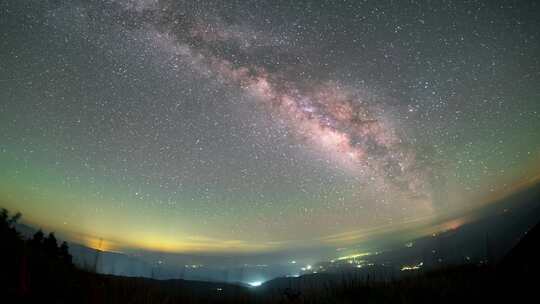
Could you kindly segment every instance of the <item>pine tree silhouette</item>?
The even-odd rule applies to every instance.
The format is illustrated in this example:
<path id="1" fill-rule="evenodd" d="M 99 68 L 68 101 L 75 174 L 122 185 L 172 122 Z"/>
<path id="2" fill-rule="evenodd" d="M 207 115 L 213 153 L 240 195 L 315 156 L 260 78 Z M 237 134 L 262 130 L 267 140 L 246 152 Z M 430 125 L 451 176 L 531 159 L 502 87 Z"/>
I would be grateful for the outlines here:
<path id="1" fill-rule="evenodd" d="M 70 264 L 72 264 L 72 257 L 69 252 L 69 247 L 67 243 L 67 242 L 63 241 L 59 249 L 59 254 L 61 259 L 67 263 Z"/>
<path id="2" fill-rule="evenodd" d="M 48 254 L 51 256 L 57 256 L 58 254 L 58 247 L 57 240 L 55 236 L 54 232 L 51 232 L 46 239 L 45 239 L 43 244 L 46 252 Z"/>
<path id="3" fill-rule="evenodd" d="M 44 234 L 42 230 L 40 229 L 34 234 L 32 240 L 30 241 L 34 244 L 33 245 L 39 246 L 43 244 L 44 238 Z"/>

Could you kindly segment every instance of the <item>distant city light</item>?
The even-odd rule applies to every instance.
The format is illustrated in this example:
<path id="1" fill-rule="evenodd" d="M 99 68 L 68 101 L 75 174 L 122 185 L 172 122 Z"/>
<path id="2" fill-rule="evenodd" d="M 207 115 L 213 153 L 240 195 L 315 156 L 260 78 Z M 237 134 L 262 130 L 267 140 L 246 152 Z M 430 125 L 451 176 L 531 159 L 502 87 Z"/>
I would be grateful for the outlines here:
<path id="1" fill-rule="evenodd" d="M 263 282 L 261 281 L 251 281 L 253 282 L 249 282 L 248 285 L 250 285 L 252 287 L 256 287 L 261 286 Z"/>
<path id="2" fill-rule="evenodd" d="M 401 269 L 401 271 L 405 271 L 416 270 L 420 269 L 423 265 L 423 262 L 418 263 L 420 264 L 410 266 L 406 265 L 404 265 Z"/>

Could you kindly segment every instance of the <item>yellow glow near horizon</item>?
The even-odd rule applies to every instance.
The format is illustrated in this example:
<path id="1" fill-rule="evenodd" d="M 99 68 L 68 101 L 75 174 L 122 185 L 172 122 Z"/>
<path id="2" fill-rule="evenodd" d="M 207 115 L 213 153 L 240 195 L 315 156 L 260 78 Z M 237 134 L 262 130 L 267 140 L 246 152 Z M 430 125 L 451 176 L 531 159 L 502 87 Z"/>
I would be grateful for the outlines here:
<path id="1" fill-rule="evenodd" d="M 23 199 L 29 202 L 24 205 L 29 209 L 17 210 L 23 212 L 23 220 L 36 227 L 41 227 L 49 231 L 55 231 L 66 234 L 71 240 L 94 249 L 105 251 L 121 251 L 127 249 L 138 249 L 174 253 L 186 253 L 209 252 L 219 253 L 242 252 L 261 252 L 278 250 L 292 244 L 298 244 L 302 242 L 293 240 L 277 242 L 256 242 L 237 239 L 225 239 L 187 233 L 164 234 L 159 230 L 155 230 L 150 227 L 144 231 L 131 229 L 133 221 L 145 220 L 138 217 L 122 217 L 120 213 L 110 218 L 88 220 L 57 223 L 62 216 L 54 212 L 49 212 L 47 206 L 53 203 L 63 205 L 69 204 L 70 197 L 57 196 L 54 200 L 51 191 L 38 195 L 30 192 Z M 394 225 L 380 226 L 365 230 L 351 231 L 325 237 L 313 241 L 337 245 L 354 243 L 384 235 L 393 231 L 416 231 L 411 234 L 417 236 L 427 235 L 457 228 L 475 219 L 469 211 L 459 216 L 442 222 L 433 223 L 435 216 L 420 218 Z M 536 175 L 522 180 L 500 192 L 491 194 L 479 207 L 491 203 L 537 183 L 540 176 Z M 347 259 L 363 256 L 367 253 L 361 253 L 338 258 Z M 80 209 L 76 212 L 83 213 L 89 211 Z M 180 226 L 177 231 L 183 231 Z M 112 222 L 111 219 L 119 219 Z M 91 206 L 90 201 L 87 205 Z"/>

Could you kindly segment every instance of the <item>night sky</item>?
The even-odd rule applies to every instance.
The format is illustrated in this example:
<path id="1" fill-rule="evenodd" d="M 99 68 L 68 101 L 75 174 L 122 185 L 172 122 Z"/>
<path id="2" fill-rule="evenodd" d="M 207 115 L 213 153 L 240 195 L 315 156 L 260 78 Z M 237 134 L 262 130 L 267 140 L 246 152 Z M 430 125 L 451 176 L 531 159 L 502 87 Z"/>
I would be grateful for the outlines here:
<path id="1" fill-rule="evenodd" d="M 395 231 L 454 214 L 464 214 L 536 178 L 540 172 L 540 4 L 536 1 L 208 1 L 138 0 L 54 1 L 0 0 L 0 206 L 21 211 L 27 223 L 55 231 L 84 244 L 110 250 L 144 249 L 157 251 L 224 254 L 270 252 L 320 246 L 337 248 L 356 244 L 383 231 Z"/>

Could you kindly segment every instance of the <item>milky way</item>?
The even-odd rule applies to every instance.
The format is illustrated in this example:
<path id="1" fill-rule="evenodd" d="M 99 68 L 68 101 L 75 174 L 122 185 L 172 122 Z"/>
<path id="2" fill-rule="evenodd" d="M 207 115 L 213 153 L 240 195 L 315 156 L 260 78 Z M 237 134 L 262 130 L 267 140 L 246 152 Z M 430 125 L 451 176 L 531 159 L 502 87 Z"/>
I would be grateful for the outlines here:
<path id="1" fill-rule="evenodd" d="M 55 229 L 69 238 L 90 245 L 103 238 L 111 249 L 139 248 L 177 252 L 266 252 L 300 248 L 357 246 L 361 240 L 386 232 L 471 210 L 537 175 L 540 155 L 539 118 L 540 47 L 538 33 L 538 5 L 533 1 L 510 5 L 488 1 L 436 4 L 341 1 L 248 2 L 143 0 L 63 1 L 12 1 L 1 2 L 0 77 L 0 160 L 4 174 L 0 175 L 0 205 L 22 211 L 29 223 Z"/>
<path id="2" fill-rule="evenodd" d="M 238 26 L 231 26 L 218 23 L 206 24 L 202 21 L 185 21 L 190 18 L 182 14 L 172 21 L 172 26 L 159 22 L 166 18 L 159 11 L 171 9 L 152 1 L 147 3 L 141 1 L 136 5 L 131 4 L 126 7 L 142 15 L 149 10 L 154 22 L 162 28 L 173 28 L 168 31 L 149 31 L 159 40 L 166 40 L 158 45 L 171 48 L 174 54 L 191 63 L 197 71 L 213 76 L 223 83 L 239 87 L 265 105 L 267 110 L 275 114 L 277 120 L 284 120 L 290 127 L 296 139 L 314 146 L 322 152 L 326 153 L 328 158 L 338 163 L 345 170 L 371 181 L 371 185 L 379 192 L 391 191 L 390 186 L 406 194 L 430 199 L 429 184 L 425 170 L 418 170 L 414 151 L 406 148 L 408 142 L 398 134 L 393 125 L 377 115 L 361 98 L 358 93 L 330 80 L 323 83 L 305 81 L 300 85 L 298 80 L 290 80 L 279 71 L 269 72 L 263 67 L 252 64 L 239 63 L 234 64 L 229 60 L 214 55 L 211 50 L 227 44 L 233 44 L 244 55 L 249 54 L 252 48 L 275 47 L 266 43 L 268 35 L 251 31 Z M 201 42 L 202 46 L 196 47 L 177 39 L 187 32 L 189 40 Z M 193 24 L 192 28 L 176 28 L 177 24 Z M 181 12 L 183 8 L 173 8 Z"/>

